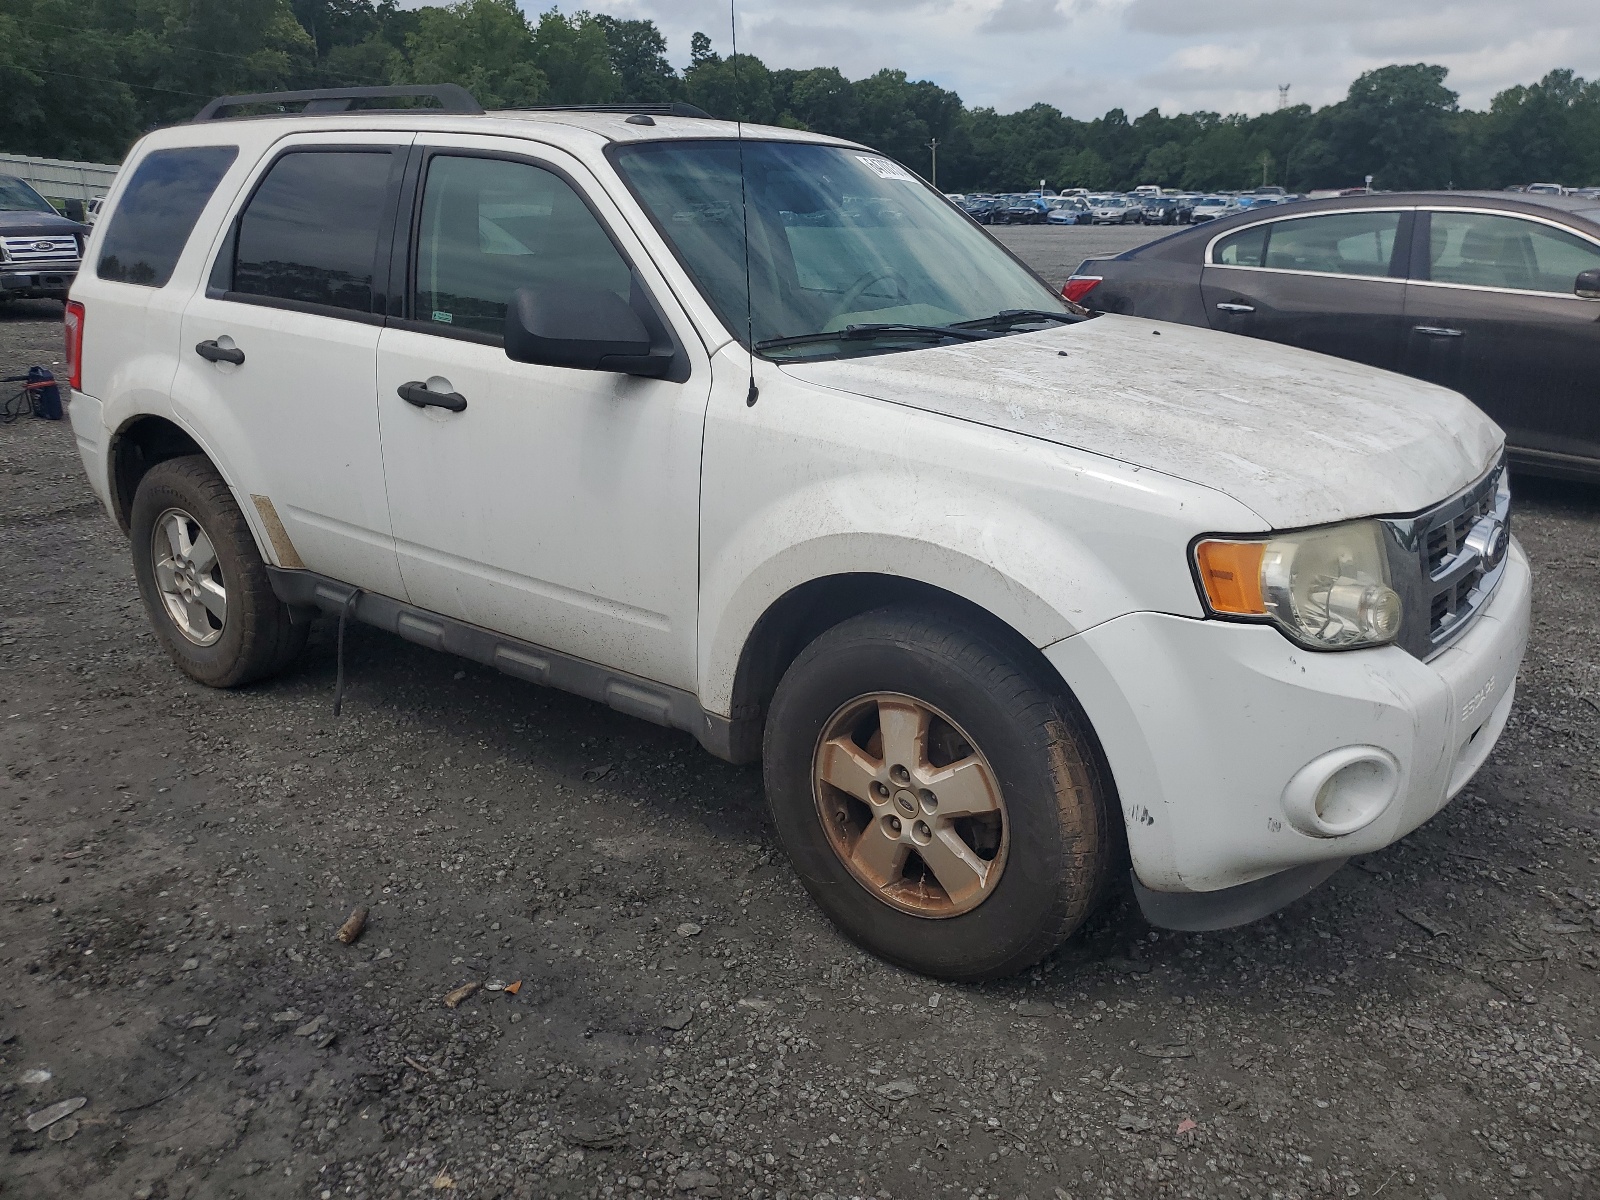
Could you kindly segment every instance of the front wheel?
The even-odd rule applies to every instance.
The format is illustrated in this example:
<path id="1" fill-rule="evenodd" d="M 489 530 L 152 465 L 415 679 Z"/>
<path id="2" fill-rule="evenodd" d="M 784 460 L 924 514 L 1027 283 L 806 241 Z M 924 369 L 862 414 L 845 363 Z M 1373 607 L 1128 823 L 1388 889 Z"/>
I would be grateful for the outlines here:
<path id="1" fill-rule="evenodd" d="M 1075 708 L 1022 653 L 950 616 L 893 608 L 856 617 L 825 633 L 802 652 L 780 682 L 766 724 L 763 768 L 776 830 L 810 894 L 848 937 L 888 961 L 943 980 L 975 980 L 1013 974 L 1037 962 L 1073 933 L 1091 911 L 1108 879 L 1117 842 L 1111 823 L 1113 808 L 1097 748 Z"/>

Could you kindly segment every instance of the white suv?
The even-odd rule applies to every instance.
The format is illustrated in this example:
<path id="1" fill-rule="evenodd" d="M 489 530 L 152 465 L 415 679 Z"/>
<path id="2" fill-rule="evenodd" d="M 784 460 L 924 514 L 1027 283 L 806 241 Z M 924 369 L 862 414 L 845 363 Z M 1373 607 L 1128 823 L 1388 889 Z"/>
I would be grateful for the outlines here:
<path id="1" fill-rule="evenodd" d="M 322 609 L 690 733 L 720 758 L 762 764 L 775 827 L 810 893 L 850 937 L 896 963 L 949 979 L 995 976 L 1033 964 L 1078 927 L 1127 857 L 1145 914 L 1170 928 L 1218 928 L 1267 914 L 1427 820 L 1467 783 L 1504 728 L 1528 631 L 1530 570 L 1509 534 L 1501 432 L 1465 399 L 1423 383 L 1255 340 L 1076 309 L 913 173 L 857 145 L 788 129 L 738 128 L 679 110 L 481 112 L 464 92 L 436 88 L 441 108 L 346 112 L 348 93 L 302 95 L 304 114 L 223 120 L 234 100 L 138 143 L 109 198 L 68 311 L 74 425 L 92 486 L 130 537 L 137 579 L 157 632 L 180 668 L 207 685 L 237 686 L 284 669 Z"/>

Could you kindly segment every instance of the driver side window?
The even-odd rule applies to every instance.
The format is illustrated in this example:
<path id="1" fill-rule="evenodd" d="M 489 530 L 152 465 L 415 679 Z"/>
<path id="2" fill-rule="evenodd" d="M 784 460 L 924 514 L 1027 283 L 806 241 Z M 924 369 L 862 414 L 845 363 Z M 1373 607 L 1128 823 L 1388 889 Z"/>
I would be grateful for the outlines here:
<path id="1" fill-rule="evenodd" d="M 414 317 L 421 322 L 499 336 L 510 299 L 517 289 L 538 284 L 606 288 L 626 301 L 631 291 L 631 269 L 580 196 L 559 175 L 527 163 L 501 159 L 440 155 L 429 160 L 414 267 Z"/>

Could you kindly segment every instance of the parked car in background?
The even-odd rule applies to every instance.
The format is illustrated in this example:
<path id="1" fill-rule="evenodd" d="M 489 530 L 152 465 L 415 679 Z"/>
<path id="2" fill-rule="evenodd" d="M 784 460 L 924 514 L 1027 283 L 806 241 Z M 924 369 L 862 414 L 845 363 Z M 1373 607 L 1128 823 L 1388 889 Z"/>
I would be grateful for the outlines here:
<path id="1" fill-rule="evenodd" d="M 992 224 L 1018 225 L 1044 224 L 1049 212 L 1049 206 L 1044 198 L 1036 194 L 1012 198 L 996 210 Z"/>
<path id="2" fill-rule="evenodd" d="M 968 196 L 958 203 L 959 207 L 980 224 L 989 225 L 994 224 L 994 215 L 1000 204 L 996 199 L 986 196 Z"/>
<path id="3" fill-rule="evenodd" d="M 1198 224 L 1211 221 L 1235 211 L 1232 201 L 1228 198 L 1217 196 L 1208 196 L 1196 201 L 1191 211 L 1191 223 Z"/>
<path id="4" fill-rule="evenodd" d="M 1567 190 L 1561 184 L 1547 183 L 1534 183 L 1526 186 L 1525 190 L 1526 194 L 1560 196 L 1565 195 Z"/>
<path id="5" fill-rule="evenodd" d="M 1140 203 L 1140 222 L 1146 225 L 1176 225 L 1181 223 L 1179 203 L 1175 198 L 1160 196 L 1145 196 Z"/>
<path id="6" fill-rule="evenodd" d="M 1046 224 L 1061 225 L 1093 225 L 1093 214 L 1088 205 L 1080 196 L 1063 196 L 1052 201 L 1046 220 Z"/>
<path id="7" fill-rule="evenodd" d="M 12 175 L 0 175 L 0 302 L 23 298 L 45 298 L 65 301 L 81 264 L 82 248 L 90 226 L 65 218 L 27 182 Z"/>
<path id="8" fill-rule="evenodd" d="M 1092 217 L 1091 224 L 1136 224 L 1141 220 L 1143 208 L 1123 195 L 1098 195 L 1087 198 Z"/>
<path id="9" fill-rule="evenodd" d="M 1075 276 L 1079 302 L 1092 309 L 1201 325 L 1332 354 L 1436 383 L 1467 395 L 1506 430 L 1512 461 L 1540 473 L 1600 481 L 1600 207 L 1594 199 L 1527 194 L 1449 192 L 1346 197 L 1242 212 L 1194 234 L 1166 239 L 1113 258 L 1086 260 Z"/>

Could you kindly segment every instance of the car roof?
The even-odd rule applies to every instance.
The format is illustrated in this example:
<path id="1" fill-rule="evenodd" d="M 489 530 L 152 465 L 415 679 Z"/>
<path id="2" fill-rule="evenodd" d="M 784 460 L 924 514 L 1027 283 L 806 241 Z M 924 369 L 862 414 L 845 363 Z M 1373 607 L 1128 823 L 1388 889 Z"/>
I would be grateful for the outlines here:
<path id="1" fill-rule="evenodd" d="M 1327 212 L 1343 212 L 1366 209 L 1447 208 L 1484 209 L 1548 217 L 1588 226 L 1590 234 L 1600 234 L 1600 210 L 1594 199 L 1492 191 L 1419 191 L 1322 198 L 1317 200 L 1293 200 L 1246 209 L 1126 251 L 1119 258 L 1149 257 L 1188 260 L 1211 240 L 1229 229 Z"/>
<path id="2" fill-rule="evenodd" d="M 649 113 L 652 124 L 628 123 L 629 112 L 600 112 L 581 110 L 496 110 L 480 114 L 443 113 L 423 108 L 240 117 L 175 125 L 151 132 L 144 141 L 144 147 L 233 144 L 261 147 L 291 135 L 347 132 L 446 133 L 524 138 L 554 145 L 575 153 L 594 152 L 610 144 L 706 139 L 804 142 L 867 150 L 858 143 L 801 130 L 693 117 Z"/>

